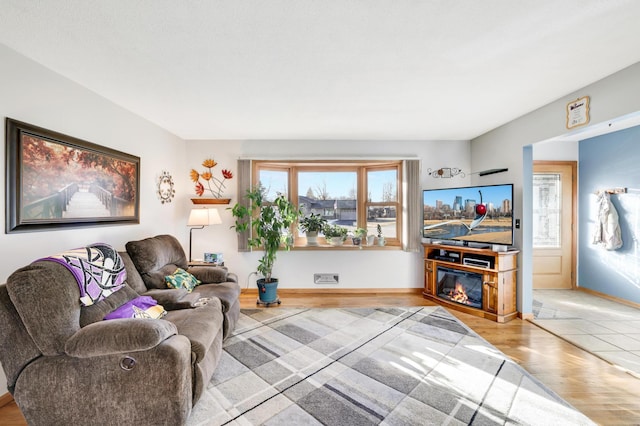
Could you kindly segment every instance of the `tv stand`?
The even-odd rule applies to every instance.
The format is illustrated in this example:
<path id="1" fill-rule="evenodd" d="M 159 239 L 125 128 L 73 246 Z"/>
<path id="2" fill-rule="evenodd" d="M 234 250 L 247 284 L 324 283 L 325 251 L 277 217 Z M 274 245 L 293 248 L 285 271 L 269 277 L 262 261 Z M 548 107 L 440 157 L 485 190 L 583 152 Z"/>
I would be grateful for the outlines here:
<path id="1" fill-rule="evenodd" d="M 516 303 L 516 290 L 517 258 L 518 250 L 511 249 L 504 252 L 495 252 L 489 249 L 441 244 L 423 244 L 424 250 L 424 297 L 444 306 L 501 323 L 512 320 L 517 316 Z M 479 274 L 482 278 L 482 308 L 473 307 L 444 298 L 438 295 L 438 266 L 443 270 L 454 270 L 467 273 Z"/>

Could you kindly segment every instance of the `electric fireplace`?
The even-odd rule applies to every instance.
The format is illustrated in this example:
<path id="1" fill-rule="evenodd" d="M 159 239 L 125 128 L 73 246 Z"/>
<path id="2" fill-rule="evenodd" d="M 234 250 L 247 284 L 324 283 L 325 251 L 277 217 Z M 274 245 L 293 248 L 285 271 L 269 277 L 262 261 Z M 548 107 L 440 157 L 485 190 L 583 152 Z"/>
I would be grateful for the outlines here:
<path id="1" fill-rule="evenodd" d="M 483 275 L 479 273 L 464 271 L 441 266 L 437 266 L 437 296 L 443 299 L 480 309 L 483 307 L 482 298 L 483 290 L 482 292 Z"/>

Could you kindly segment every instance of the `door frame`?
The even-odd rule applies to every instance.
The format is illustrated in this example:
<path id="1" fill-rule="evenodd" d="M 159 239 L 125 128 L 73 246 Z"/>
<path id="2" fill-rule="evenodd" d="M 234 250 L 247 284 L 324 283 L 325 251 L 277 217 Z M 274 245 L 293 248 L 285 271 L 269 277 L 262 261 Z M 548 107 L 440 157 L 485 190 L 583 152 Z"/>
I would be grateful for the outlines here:
<path id="1" fill-rule="evenodd" d="M 551 166 L 571 166 L 572 187 L 571 189 L 572 193 L 571 224 L 571 237 L 570 241 L 571 245 L 571 289 L 574 290 L 578 288 L 577 281 L 577 207 L 578 198 L 577 189 L 577 169 L 578 165 L 577 161 L 561 161 L 539 160 L 533 160 L 532 175 L 536 173 L 535 168 L 540 165 Z"/>

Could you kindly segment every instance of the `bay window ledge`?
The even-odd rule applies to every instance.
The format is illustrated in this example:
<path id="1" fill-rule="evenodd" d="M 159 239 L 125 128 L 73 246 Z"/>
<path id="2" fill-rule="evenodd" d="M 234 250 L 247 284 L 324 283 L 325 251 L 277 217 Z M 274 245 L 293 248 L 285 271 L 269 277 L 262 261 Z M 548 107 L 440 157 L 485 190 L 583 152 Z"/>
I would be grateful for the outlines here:
<path id="1" fill-rule="evenodd" d="M 401 250 L 401 247 L 398 245 L 394 245 L 388 244 L 384 246 L 373 245 L 369 246 L 365 245 L 359 245 L 361 246 L 350 244 L 339 245 L 321 244 L 316 245 L 295 245 L 290 249 L 294 251 L 303 250 L 319 251 L 334 250 L 339 250 L 356 251 L 360 250 L 365 251 L 392 250 Z"/>

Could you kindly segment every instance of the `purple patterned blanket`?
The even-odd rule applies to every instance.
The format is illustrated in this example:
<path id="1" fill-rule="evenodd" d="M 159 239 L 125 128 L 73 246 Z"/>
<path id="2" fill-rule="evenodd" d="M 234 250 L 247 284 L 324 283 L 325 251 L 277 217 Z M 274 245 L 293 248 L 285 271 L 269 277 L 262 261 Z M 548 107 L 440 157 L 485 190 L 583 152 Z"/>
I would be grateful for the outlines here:
<path id="1" fill-rule="evenodd" d="M 126 278 L 126 270 L 121 257 L 113 247 L 102 243 L 97 243 L 86 247 L 74 249 L 55 255 L 39 259 L 58 262 L 70 270 L 76 279 L 80 290 L 80 302 L 85 306 L 91 305 L 107 297 L 124 286 Z"/>

